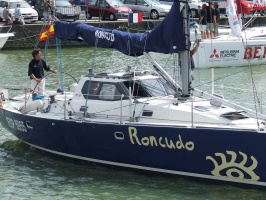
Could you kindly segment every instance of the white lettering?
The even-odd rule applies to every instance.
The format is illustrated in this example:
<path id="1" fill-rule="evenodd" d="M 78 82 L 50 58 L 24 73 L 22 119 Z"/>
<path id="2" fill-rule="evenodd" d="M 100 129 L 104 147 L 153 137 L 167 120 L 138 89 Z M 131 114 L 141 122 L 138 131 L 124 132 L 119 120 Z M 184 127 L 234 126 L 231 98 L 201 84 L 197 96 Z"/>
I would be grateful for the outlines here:
<path id="1" fill-rule="evenodd" d="M 14 120 L 8 117 L 6 117 L 6 120 L 10 128 L 15 129 L 16 129 L 23 132 L 27 132 L 27 130 L 23 122 L 24 121 Z"/>
<path id="2" fill-rule="evenodd" d="M 115 40 L 114 34 L 112 33 L 102 31 L 96 30 L 95 33 L 95 37 L 101 39 L 105 39 L 109 41 L 114 42 Z"/>
<path id="3" fill-rule="evenodd" d="M 194 150 L 194 142 L 190 141 L 186 142 L 183 142 L 181 135 L 178 135 L 178 139 L 175 141 L 171 140 L 166 137 L 162 137 L 156 138 L 155 136 L 151 136 L 139 137 L 137 133 L 137 129 L 134 127 L 129 127 L 128 129 L 129 133 L 129 137 L 131 142 L 131 144 L 136 144 L 140 146 L 149 146 L 153 147 L 153 146 L 157 147 L 159 143 L 159 147 L 171 149 L 180 149 L 178 150 L 184 149 L 190 151 Z"/>

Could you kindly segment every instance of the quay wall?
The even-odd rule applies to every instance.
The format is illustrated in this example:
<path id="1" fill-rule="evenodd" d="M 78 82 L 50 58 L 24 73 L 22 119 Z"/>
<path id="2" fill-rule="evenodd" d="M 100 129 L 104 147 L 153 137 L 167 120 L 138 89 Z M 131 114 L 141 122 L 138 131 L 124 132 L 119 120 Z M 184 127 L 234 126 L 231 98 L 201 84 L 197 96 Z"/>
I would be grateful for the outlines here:
<path id="1" fill-rule="evenodd" d="M 10 31 L 15 33 L 15 37 L 10 37 L 2 49 L 3 50 L 19 49 L 32 48 L 38 46 L 42 48 L 45 46 L 45 42 L 39 42 L 38 36 L 44 28 L 42 22 L 37 22 L 33 24 L 19 25 L 13 25 Z M 128 24 L 127 21 L 81 21 L 79 22 L 84 23 L 98 27 L 110 29 L 117 29 L 122 31 L 139 32 L 143 32 L 151 30 L 161 23 L 162 20 L 145 20 L 141 23 L 135 24 Z M 263 16 L 258 16 L 249 26 L 266 26 L 266 18 Z M 69 47 L 72 46 L 86 46 L 85 42 L 71 41 L 61 41 L 61 46 Z M 54 37 L 51 37 L 48 46 L 51 47 L 56 47 L 56 42 Z M 228 19 L 222 16 L 221 20 L 220 25 L 228 25 Z M 250 20 L 250 16 L 244 19 L 243 25 Z M 1 30 L 1 32 L 5 32 L 10 28 L 4 27 Z M 195 21 L 199 21 L 196 18 Z"/>

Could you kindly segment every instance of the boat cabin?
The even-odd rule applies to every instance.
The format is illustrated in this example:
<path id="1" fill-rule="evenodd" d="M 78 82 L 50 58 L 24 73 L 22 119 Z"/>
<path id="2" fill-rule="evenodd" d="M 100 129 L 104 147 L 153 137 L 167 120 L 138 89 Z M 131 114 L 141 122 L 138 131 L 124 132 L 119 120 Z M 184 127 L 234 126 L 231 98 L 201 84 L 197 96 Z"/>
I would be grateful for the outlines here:
<path id="1" fill-rule="evenodd" d="M 174 93 L 174 89 L 166 83 L 166 81 L 156 75 L 150 74 L 146 71 L 140 72 L 136 74 L 128 73 L 106 74 L 100 74 L 93 76 L 86 76 L 81 79 L 78 87 L 74 94 L 77 95 L 84 99 L 95 100 L 113 101 L 124 100 L 129 99 L 130 89 L 132 92 L 132 98 L 143 98 L 161 96 L 166 96 Z"/>

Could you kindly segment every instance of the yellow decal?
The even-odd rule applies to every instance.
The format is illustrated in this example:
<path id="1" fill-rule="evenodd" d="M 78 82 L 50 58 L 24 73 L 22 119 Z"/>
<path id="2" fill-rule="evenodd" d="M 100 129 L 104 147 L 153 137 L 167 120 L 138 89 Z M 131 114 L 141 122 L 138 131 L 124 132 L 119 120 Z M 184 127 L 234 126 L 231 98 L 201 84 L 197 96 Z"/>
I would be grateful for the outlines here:
<path id="1" fill-rule="evenodd" d="M 215 153 L 216 156 L 221 158 L 222 163 L 219 166 L 216 160 L 213 157 L 209 156 L 206 157 L 206 160 L 210 160 L 213 162 L 214 166 L 214 170 L 210 172 L 215 176 L 222 176 L 220 173 L 222 170 L 227 169 L 226 172 L 226 176 L 232 178 L 237 178 L 242 179 L 246 178 L 244 173 L 243 172 L 247 173 L 249 175 L 251 180 L 256 181 L 260 179 L 260 177 L 255 174 L 254 171 L 258 164 L 257 160 L 252 156 L 250 157 L 253 162 L 251 166 L 247 167 L 243 166 L 246 164 L 247 160 L 247 155 L 241 152 L 238 153 L 243 157 L 243 160 L 239 163 L 234 162 L 236 161 L 237 154 L 235 152 L 231 151 L 226 151 L 226 153 L 230 155 L 231 159 L 228 163 L 226 160 L 226 155 L 222 153 Z"/>
<path id="2" fill-rule="evenodd" d="M 142 146 L 153 146 L 157 147 L 158 146 L 163 148 L 174 149 L 185 149 L 189 151 L 195 150 L 194 149 L 194 143 L 191 141 L 184 143 L 180 135 L 178 135 L 178 137 L 177 141 L 175 141 L 171 140 L 166 137 L 162 137 L 156 138 L 155 136 L 139 137 L 137 133 L 137 129 L 134 127 L 130 127 L 128 128 L 130 140 L 132 144 L 136 144 Z"/>

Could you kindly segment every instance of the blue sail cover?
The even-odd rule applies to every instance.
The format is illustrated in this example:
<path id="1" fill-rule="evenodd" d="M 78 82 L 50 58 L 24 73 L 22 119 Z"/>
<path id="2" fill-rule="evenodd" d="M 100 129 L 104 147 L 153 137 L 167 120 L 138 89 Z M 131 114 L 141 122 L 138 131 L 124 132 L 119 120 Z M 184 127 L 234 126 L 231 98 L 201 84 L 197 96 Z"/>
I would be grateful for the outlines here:
<path id="1" fill-rule="evenodd" d="M 54 23 L 55 36 L 60 39 L 73 40 L 78 40 L 79 37 L 83 38 L 87 44 L 100 47 L 107 48 L 113 48 L 127 55 L 141 55 L 145 52 L 171 53 L 175 53 L 186 49 L 185 40 L 185 36 L 183 32 L 183 23 L 181 14 L 180 9 L 180 4 L 178 0 L 174 0 L 174 3 L 170 11 L 163 21 L 153 30 L 149 32 L 145 33 L 131 33 L 117 30 L 109 29 L 99 28 L 89 25 L 81 23 L 73 23 L 56 20 Z"/>

